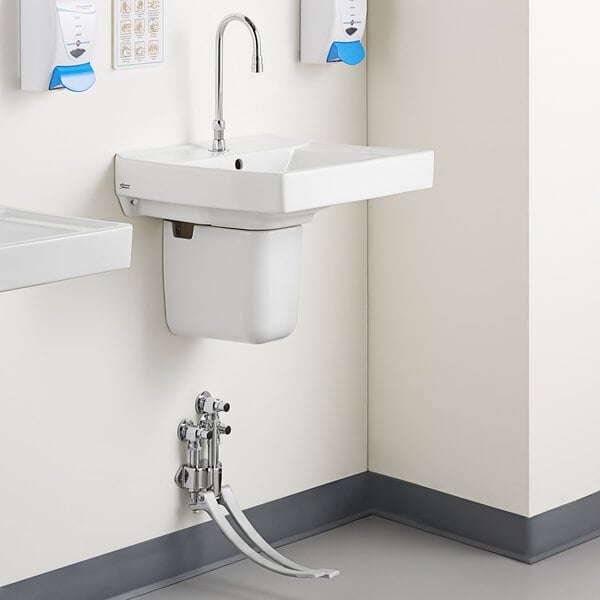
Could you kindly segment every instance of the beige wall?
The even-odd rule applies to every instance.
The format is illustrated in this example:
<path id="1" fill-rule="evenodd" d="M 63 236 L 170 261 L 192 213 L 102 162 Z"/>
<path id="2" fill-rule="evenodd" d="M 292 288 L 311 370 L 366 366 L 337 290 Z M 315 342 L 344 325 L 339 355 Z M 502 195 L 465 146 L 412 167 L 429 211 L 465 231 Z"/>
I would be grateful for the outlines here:
<path id="1" fill-rule="evenodd" d="M 536 514 L 577 499 L 600 490 L 600 443 L 598 433 L 600 426 L 600 215 L 598 172 L 600 161 L 600 83 L 600 42 L 597 25 L 600 19 L 600 7 L 595 0 L 531 0 L 531 188 L 530 199 L 531 273 L 530 418 L 531 486 L 530 513 Z"/>
<path id="2" fill-rule="evenodd" d="M 521 0 L 376 0 L 369 4 L 369 144 L 427 148 L 436 150 L 436 174 L 434 190 L 369 203 L 370 398 L 369 469 L 517 513 L 528 514 L 528 3 Z"/>
<path id="3" fill-rule="evenodd" d="M 600 89 L 590 75 L 600 68 L 600 46 L 595 29 L 600 10 L 592 0 L 531 0 L 531 40 L 528 3 L 520 0 L 373 0 L 369 7 L 368 140 L 372 144 L 436 150 L 435 189 L 369 203 L 369 469 L 524 515 L 532 515 L 600 490 L 597 399 L 600 344 L 597 183 Z M 194 395 L 205 388 L 231 401 L 233 434 L 224 444 L 225 475 L 247 507 L 362 471 L 367 467 L 367 216 L 364 204 L 327 209 L 305 228 L 299 326 L 289 339 L 260 347 L 173 337 L 163 322 L 160 221 L 134 219 L 133 269 L 0 295 L 0 586 L 194 524 L 172 477 L 183 456 L 173 430 L 180 419 L 191 414 Z M 220 18 L 240 6 L 225 0 L 185 8 L 169 3 L 168 62 L 162 68 L 117 72 L 110 69 L 110 10 L 99 2 L 98 85 L 87 94 L 24 94 L 18 90 L 18 2 L 3 4 L 0 28 L 4 51 L 0 58 L 1 203 L 18 208 L 117 220 L 123 218 L 112 189 L 112 156 L 118 151 L 208 139 L 213 107 L 213 37 L 198 35 L 194 22 L 213 33 Z M 242 9 L 258 22 L 264 39 L 266 72 L 259 78 L 249 73 L 247 32 L 234 25 L 227 34 L 226 113 L 230 135 L 268 132 L 327 141 L 365 143 L 367 126 L 366 68 L 303 66 L 297 61 L 298 1 L 248 1 Z"/>
<path id="4" fill-rule="evenodd" d="M 174 432 L 180 419 L 192 415 L 194 396 L 205 388 L 233 403 L 229 420 L 235 431 L 224 443 L 225 476 L 247 507 L 365 470 L 366 464 L 366 206 L 358 204 L 324 211 L 304 231 L 300 318 L 296 332 L 287 340 L 261 347 L 172 337 L 164 324 L 161 263 L 161 222 L 149 219 L 134 219 L 133 269 L 0 295 L 0 586 L 194 524 L 183 494 L 171 481 L 183 456 Z M 210 138 L 213 106 L 213 33 L 221 16 L 241 8 L 257 21 L 263 36 L 266 72 L 260 78 L 249 73 L 250 46 L 246 30 L 233 24 L 227 34 L 226 115 L 231 136 L 264 132 L 346 143 L 366 142 L 365 69 L 304 66 L 298 62 L 298 0 L 269 1 L 168 3 L 168 62 L 164 67 L 121 72 L 110 70 L 110 2 L 98 2 L 100 42 L 95 63 L 99 83 L 86 95 L 63 93 L 24 94 L 18 90 L 18 2 L 1 2 L 0 109 L 2 203 L 19 208 L 124 221 L 113 188 L 113 156 L 116 152 Z"/>

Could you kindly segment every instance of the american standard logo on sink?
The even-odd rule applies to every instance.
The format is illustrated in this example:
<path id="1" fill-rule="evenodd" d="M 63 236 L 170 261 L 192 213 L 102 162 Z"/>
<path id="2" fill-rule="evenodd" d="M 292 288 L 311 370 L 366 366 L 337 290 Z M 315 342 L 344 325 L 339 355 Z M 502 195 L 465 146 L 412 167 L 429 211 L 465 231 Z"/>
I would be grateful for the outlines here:
<path id="1" fill-rule="evenodd" d="M 131 184 L 121 183 L 120 182 L 119 189 L 125 190 L 129 190 L 131 186 L 129 185 Z"/>

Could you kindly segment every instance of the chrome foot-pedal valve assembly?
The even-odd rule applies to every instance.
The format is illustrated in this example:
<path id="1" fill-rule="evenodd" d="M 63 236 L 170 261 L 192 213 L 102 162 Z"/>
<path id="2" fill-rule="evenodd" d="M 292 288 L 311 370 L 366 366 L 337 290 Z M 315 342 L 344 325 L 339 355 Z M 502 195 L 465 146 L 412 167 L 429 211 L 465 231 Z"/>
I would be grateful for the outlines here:
<path id="1" fill-rule="evenodd" d="M 231 434 L 231 428 L 221 422 L 221 413 L 229 411 L 230 405 L 213 397 L 207 392 L 203 392 L 196 400 L 197 420 L 182 420 L 178 427 L 178 436 L 181 441 L 187 443 L 188 462 L 180 467 L 175 477 L 176 484 L 189 492 L 190 501 L 189 508 L 196 513 L 203 511 L 207 512 L 225 536 L 248 558 L 262 567 L 281 575 L 299 578 L 332 578 L 340 573 L 335 570 L 307 568 L 288 559 L 268 544 L 254 528 L 242 511 L 230 487 L 222 484 L 222 465 L 219 459 L 221 436 Z M 237 532 L 227 519 L 225 509 L 248 540 L 244 540 Z"/>

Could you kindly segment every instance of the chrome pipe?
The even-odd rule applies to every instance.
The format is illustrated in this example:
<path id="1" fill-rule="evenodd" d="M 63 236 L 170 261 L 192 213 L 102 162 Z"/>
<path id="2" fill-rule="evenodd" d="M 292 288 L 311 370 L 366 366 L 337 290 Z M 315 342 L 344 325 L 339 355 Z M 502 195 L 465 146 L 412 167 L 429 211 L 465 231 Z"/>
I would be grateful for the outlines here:
<path id="1" fill-rule="evenodd" d="M 196 398 L 197 423 L 191 420 L 182 420 L 178 427 L 178 438 L 183 442 L 187 442 L 188 462 L 180 467 L 175 477 L 176 484 L 188 492 L 190 500 L 189 508 L 195 513 L 207 512 L 225 536 L 247 557 L 262 567 L 284 576 L 317 579 L 326 578 L 330 579 L 338 575 L 340 571 L 325 569 L 312 569 L 291 561 L 274 549 L 254 528 L 241 509 L 230 487 L 222 484 L 222 466 L 219 455 L 221 436 L 231 434 L 231 427 L 221 422 L 220 413 L 229 411 L 229 404 L 215 398 L 208 392 L 204 392 Z M 226 511 L 230 514 L 231 519 L 247 539 L 238 534 L 226 518 Z"/>
<path id="2" fill-rule="evenodd" d="M 224 152 L 226 149 L 225 134 L 226 124 L 224 118 L 223 96 L 224 88 L 223 82 L 224 80 L 223 66 L 224 60 L 224 35 L 228 25 L 234 21 L 238 21 L 244 24 L 248 29 L 251 35 L 253 47 L 253 51 L 251 69 L 253 73 L 263 73 L 262 43 L 260 35 L 256 26 L 253 21 L 244 15 L 239 13 L 235 13 L 225 17 L 218 27 L 216 36 L 215 99 L 215 118 L 213 122 L 214 139 L 213 140 L 212 152 Z"/>

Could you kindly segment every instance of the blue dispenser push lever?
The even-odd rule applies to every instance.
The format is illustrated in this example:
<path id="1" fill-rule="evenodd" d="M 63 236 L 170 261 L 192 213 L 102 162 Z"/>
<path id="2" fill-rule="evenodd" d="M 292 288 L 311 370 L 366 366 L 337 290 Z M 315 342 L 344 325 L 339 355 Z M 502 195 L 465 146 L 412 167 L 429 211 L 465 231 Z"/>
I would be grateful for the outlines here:
<path id="1" fill-rule="evenodd" d="M 56 89 L 63 87 L 73 92 L 82 92 L 87 90 L 92 87 L 96 80 L 96 76 L 89 62 L 81 65 L 71 66 L 57 66 L 53 71 L 49 87 L 50 91 Z"/>
<path id="2" fill-rule="evenodd" d="M 301 9 L 301 62 L 306 63 L 318 64 L 333 63 L 343 63 L 349 65 L 358 65 L 365 59 L 365 49 L 361 41 L 366 28 L 367 6 L 367 0 L 302 0 Z"/>
<path id="3" fill-rule="evenodd" d="M 360 41 L 356 41 L 354 42 L 334 42 L 331 47 L 329 54 L 327 58 L 327 62 L 343 62 L 349 65 L 356 65 L 362 62 L 365 57 L 365 49 Z"/>

